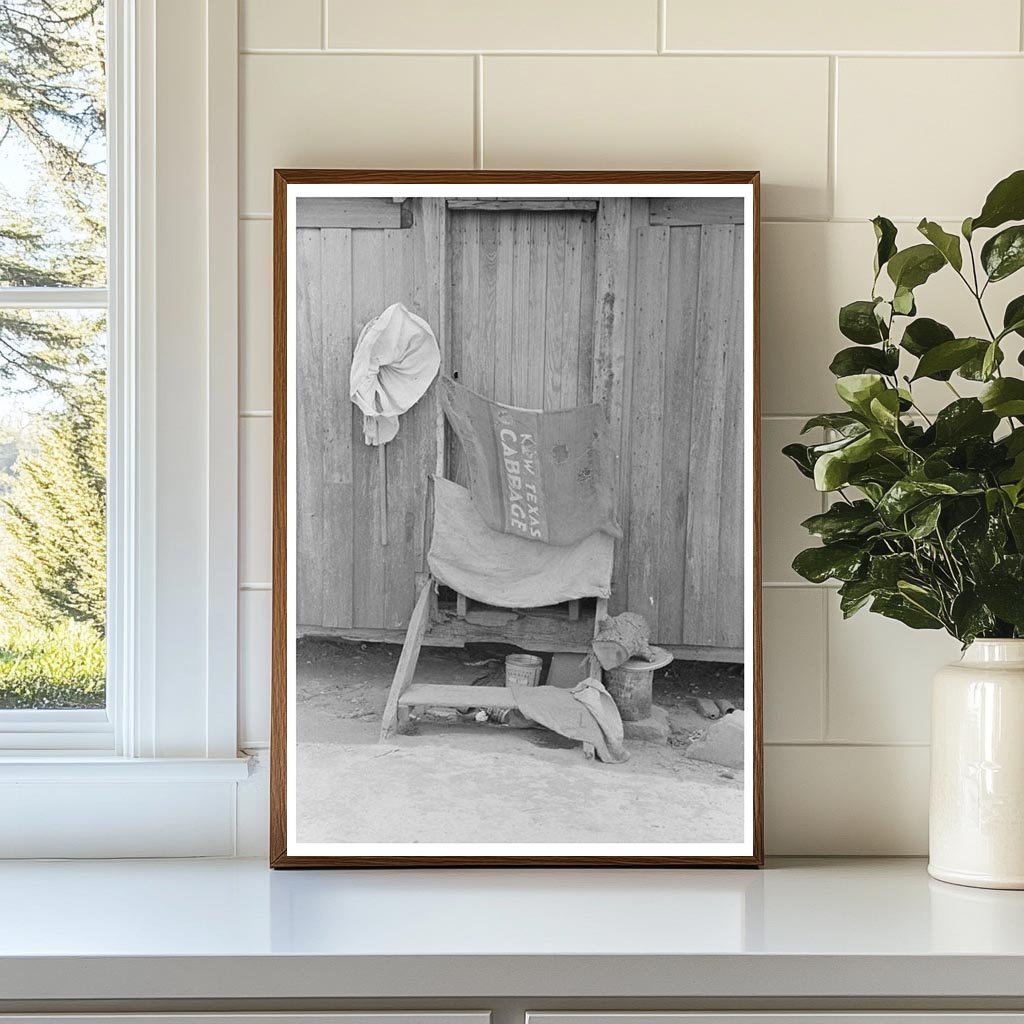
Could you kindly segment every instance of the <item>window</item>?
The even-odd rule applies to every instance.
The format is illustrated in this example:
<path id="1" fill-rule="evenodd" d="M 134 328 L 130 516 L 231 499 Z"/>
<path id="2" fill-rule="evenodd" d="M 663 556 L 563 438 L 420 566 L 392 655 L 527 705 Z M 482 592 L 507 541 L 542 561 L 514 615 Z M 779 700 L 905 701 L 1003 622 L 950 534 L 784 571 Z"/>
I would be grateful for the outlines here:
<path id="1" fill-rule="evenodd" d="M 108 746 L 111 733 L 107 708 L 107 301 L 108 231 L 106 3 L 102 0 L 0 0 L 0 213 L 0 732 L 23 736 L 14 746 L 37 745 L 40 734 L 64 736 L 72 746 Z"/>
<path id="2" fill-rule="evenodd" d="M 105 633 L 99 647 L 78 644 L 83 625 L 55 637 L 72 672 L 57 671 L 63 690 L 80 689 L 64 708 L 39 699 L 40 687 L 24 706 L 0 709 L 0 857 L 226 855 L 235 849 L 236 791 L 250 768 L 237 754 L 237 169 L 237 2 L 230 0 L 187 5 L 163 0 L 0 0 L 0 323 L 14 323 L 38 349 L 49 344 L 56 358 L 0 378 L 0 419 L 10 410 L 10 439 L 0 438 L 0 474 L 34 418 L 45 414 L 74 435 L 74 470 L 91 482 L 72 491 L 91 510 L 93 526 L 45 549 L 64 575 L 51 597 L 79 602 L 50 622 L 86 622 L 83 606 L 106 607 L 89 628 Z M 72 441 L 60 436 L 31 442 L 48 472 L 59 466 Z M 32 372 L 52 375 L 64 388 L 31 384 Z M 34 96 L 42 111 L 36 121 L 26 120 Z M 98 401 L 80 399 L 80 388 L 91 386 Z M 59 156 L 47 164 L 44 154 L 51 143 Z M 8 577 L 7 562 L 0 558 L 0 583 Z M 106 518 L 105 570 L 101 512 Z"/>

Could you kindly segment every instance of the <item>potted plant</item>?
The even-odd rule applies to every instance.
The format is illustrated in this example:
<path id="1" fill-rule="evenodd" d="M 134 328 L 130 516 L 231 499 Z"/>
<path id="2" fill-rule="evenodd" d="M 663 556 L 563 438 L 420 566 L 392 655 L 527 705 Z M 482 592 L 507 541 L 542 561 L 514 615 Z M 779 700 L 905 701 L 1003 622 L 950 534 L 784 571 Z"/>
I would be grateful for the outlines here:
<path id="1" fill-rule="evenodd" d="M 929 872 L 944 880 L 980 886 L 1024 888 L 1024 396 L 1019 337 L 1024 337 L 1024 293 L 1011 300 L 998 316 L 987 290 L 1024 267 L 1024 170 L 1018 170 L 993 187 L 978 215 L 965 219 L 958 235 L 925 218 L 917 227 L 920 238 L 900 249 L 895 224 L 880 215 L 872 220 L 876 239 L 872 296 L 846 304 L 839 312 L 839 331 L 852 344 L 837 352 L 830 365 L 844 409 L 812 417 L 803 429 L 825 428 L 824 444 L 788 444 L 783 453 L 832 500 L 826 512 L 807 519 L 802 525 L 823 543 L 799 552 L 792 566 L 801 577 L 818 583 L 835 578 L 844 618 L 866 608 L 916 629 L 943 629 L 963 643 L 961 661 L 938 672 L 933 688 Z M 946 325 L 919 313 L 914 291 L 939 272 L 956 275 L 973 298 L 978 317 L 975 325 Z M 949 392 L 949 402 L 932 417 L 919 402 L 922 381 L 933 381 Z"/>

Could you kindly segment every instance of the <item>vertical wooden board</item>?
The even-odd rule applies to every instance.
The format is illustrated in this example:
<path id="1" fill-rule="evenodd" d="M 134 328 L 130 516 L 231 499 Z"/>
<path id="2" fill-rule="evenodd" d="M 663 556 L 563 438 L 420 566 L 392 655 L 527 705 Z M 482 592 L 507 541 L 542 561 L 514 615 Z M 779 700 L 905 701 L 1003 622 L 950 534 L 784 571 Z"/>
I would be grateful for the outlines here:
<path id="1" fill-rule="evenodd" d="M 691 453 L 690 435 L 693 398 L 693 378 L 696 343 L 698 279 L 700 266 L 700 229 L 696 227 L 671 228 L 669 246 L 669 283 L 665 357 L 665 380 L 662 446 L 662 519 L 660 544 L 659 613 L 656 633 L 658 643 L 680 645 L 683 641 L 683 618 L 685 578 L 688 481 Z"/>
<path id="2" fill-rule="evenodd" d="M 723 340 L 727 349 L 725 375 L 728 387 L 725 418 L 720 490 L 719 577 L 718 604 L 718 645 L 742 648 L 744 643 L 743 626 L 744 599 L 748 589 L 744 582 L 744 489 L 743 468 L 745 444 L 744 431 L 744 280 L 744 227 L 736 226 L 733 230 L 733 258 L 730 279 L 731 291 L 722 329 Z"/>
<path id="3" fill-rule="evenodd" d="M 463 218 L 450 216 L 447 220 L 447 233 L 445 258 L 447 263 L 447 277 L 450 284 L 449 304 L 447 310 L 450 360 L 447 369 L 450 374 L 460 374 L 462 354 L 461 348 L 463 333 L 461 299 L 462 261 L 463 257 L 462 239 L 463 235 Z"/>
<path id="4" fill-rule="evenodd" d="M 594 310 L 596 284 L 595 277 L 595 220 L 589 217 L 582 221 L 580 236 L 580 283 L 579 331 L 577 363 L 578 367 L 577 405 L 589 404 L 595 400 L 593 385 L 594 369 L 594 345 L 595 333 Z"/>
<path id="5" fill-rule="evenodd" d="M 464 317 L 463 302 L 464 218 L 446 212 L 443 238 L 444 254 L 447 270 L 447 313 L 448 355 L 446 370 L 452 377 L 460 381 L 464 380 L 463 363 Z M 464 484 L 467 474 L 462 462 L 461 445 L 448 425 L 443 423 L 446 475 L 451 479 Z"/>
<path id="6" fill-rule="evenodd" d="M 648 201 L 644 199 L 603 199 L 599 206 L 596 225 L 593 384 L 593 398 L 604 406 L 609 423 L 609 441 L 618 455 L 618 507 L 623 536 L 615 545 L 611 596 L 608 612 L 613 615 L 627 609 L 627 560 L 629 547 L 630 425 L 629 421 L 632 380 L 633 307 L 636 266 L 636 231 L 648 225 Z"/>
<path id="7" fill-rule="evenodd" d="M 557 396 L 557 405 L 552 408 L 570 408 L 578 404 L 582 302 L 582 287 L 583 237 L 587 223 L 581 216 L 566 215 L 564 292 L 561 306 L 560 327 L 562 334 L 561 356 L 558 372 L 562 383 Z M 588 385 L 590 380 L 590 368 L 588 364 L 587 369 Z"/>
<path id="8" fill-rule="evenodd" d="M 475 212 L 453 214 L 453 218 L 463 222 L 462 247 L 462 279 L 460 288 L 461 310 L 461 335 L 459 342 L 461 361 L 460 382 L 476 391 L 480 391 L 484 370 L 491 371 L 490 364 L 481 350 L 480 335 L 481 312 L 480 277 L 481 266 L 480 251 L 480 225 L 481 215 Z"/>
<path id="9" fill-rule="evenodd" d="M 630 411 L 630 454 L 629 525 L 627 591 L 628 608 L 645 616 L 652 625 L 657 624 L 660 568 L 662 442 L 663 403 L 669 256 L 669 230 L 661 227 L 645 227 L 636 231 L 635 312 L 633 334 L 633 366 Z"/>
<path id="10" fill-rule="evenodd" d="M 348 229 L 321 229 L 322 359 L 324 405 L 324 427 L 321 456 L 323 477 L 322 578 L 322 613 L 318 623 L 325 626 L 338 627 L 352 626 L 353 432 L 352 404 L 349 397 L 349 376 L 354 344 L 352 329 L 352 232 Z"/>
<path id="11" fill-rule="evenodd" d="M 321 244 L 320 229 L 302 229 L 297 231 L 296 244 L 296 490 L 296 538 L 297 620 L 299 624 L 320 624 L 322 616 L 322 502 L 323 468 L 321 459 L 324 397 L 322 355 Z"/>
<path id="12" fill-rule="evenodd" d="M 623 379 L 628 313 L 628 281 L 630 253 L 631 200 L 605 197 L 600 200 L 595 223 L 595 308 L 592 398 L 604 406 L 609 423 L 609 435 L 615 448 L 619 448 L 622 432 Z"/>
<path id="13" fill-rule="evenodd" d="M 480 264 L 478 275 L 478 318 L 473 340 L 477 358 L 477 384 L 474 390 L 489 396 L 493 394 L 494 363 L 497 322 L 497 288 L 498 230 L 497 219 L 493 214 L 486 213 L 478 215 L 478 243 Z"/>
<path id="14" fill-rule="evenodd" d="M 515 214 L 505 212 L 496 214 L 498 236 L 496 290 L 496 317 L 494 351 L 493 400 L 507 404 L 511 403 L 512 387 L 512 368 L 514 337 L 514 297 L 513 280 L 514 266 Z"/>
<path id="15" fill-rule="evenodd" d="M 418 568 L 414 561 L 414 535 L 419 469 L 415 464 L 416 422 L 411 409 L 400 417 L 398 434 L 386 447 L 387 503 L 388 543 L 383 549 L 384 603 L 384 628 L 400 628 L 405 625 L 412 610 L 414 591 L 414 575 Z M 388 229 L 383 231 L 383 265 L 385 306 L 397 301 L 411 308 L 414 304 L 415 274 L 413 264 L 412 229 Z"/>
<path id="16" fill-rule="evenodd" d="M 684 603 L 684 643 L 698 645 L 716 645 L 721 635 L 718 619 L 719 553 L 722 461 L 727 457 L 724 449 L 726 409 L 730 387 L 726 378 L 729 344 L 729 316 L 732 306 L 732 279 L 735 227 L 715 225 L 701 228 L 701 264 L 698 291 L 697 344 L 695 352 L 688 509 L 687 516 Z"/>
<path id="17" fill-rule="evenodd" d="M 353 560 L 353 624 L 359 627 L 380 628 L 384 621 L 384 573 L 379 502 L 379 479 L 378 454 L 375 447 L 365 444 L 362 426 L 362 413 L 353 404 L 353 493 L 354 497 Z M 352 299 L 352 335 L 357 339 L 364 326 L 385 308 L 383 260 L 383 231 L 366 229 L 352 231 L 353 288 Z"/>
<path id="18" fill-rule="evenodd" d="M 513 242 L 513 318 L 510 403 L 521 407 L 528 405 L 529 377 L 529 335 L 531 311 L 531 295 L 530 288 L 531 278 L 530 223 L 527 215 L 521 213 L 515 216 Z"/>
<path id="19" fill-rule="evenodd" d="M 529 219 L 530 305 L 527 335 L 527 369 L 525 407 L 541 410 L 544 406 L 545 337 L 547 322 L 547 267 L 550 256 L 548 245 L 548 226 L 549 214 L 533 212 L 526 215 Z"/>
<path id="20" fill-rule="evenodd" d="M 563 377 L 566 345 L 565 314 L 566 258 L 566 217 L 560 214 L 547 214 L 546 218 L 547 236 L 547 249 L 545 287 L 546 318 L 544 328 L 543 392 L 541 407 L 545 409 L 557 409 L 562 407 L 562 396 L 568 383 Z"/>
<path id="21" fill-rule="evenodd" d="M 442 294 L 443 262 L 446 258 L 444 235 L 447 216 L 444 201 L 440 198 L 424 198 L 415 201 L 414 225 L 410 235 L 414 278 L 413 311 L 424 318 L 434 329 L 442 355 L 441 372 L 445 371 L 446 351 L 448 347 Z M 425 521 L 429 474 L 436 472 L 443 445 L 439 446 L 438 438 L 443 435 L 443 419 L 435 383 L 406 416 L 411 436 L 415 439 L 414 467 L 417 489 L 414 498 L 415 526 L 413 555 L 415 571 L 426 571 L 426 550 Z"/>

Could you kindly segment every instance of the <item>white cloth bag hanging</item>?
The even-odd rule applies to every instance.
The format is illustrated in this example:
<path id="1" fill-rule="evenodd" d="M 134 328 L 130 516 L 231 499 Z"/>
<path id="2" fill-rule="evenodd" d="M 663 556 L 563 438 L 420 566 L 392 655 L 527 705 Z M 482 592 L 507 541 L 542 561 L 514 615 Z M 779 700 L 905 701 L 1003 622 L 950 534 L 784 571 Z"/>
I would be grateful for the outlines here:
<path id="1" fill-rule="evenodd" d="M 438 372 L 440 365 L 440 350 L 431 326 L 400 303 L 393 303 L 361 330 L 353 357 L 350 375 L 350 398 L 364 414 L 364 440 L 369 445 L 382 445 L 392 440 L 398 432 L 398 418 L 421 398 Z"/>

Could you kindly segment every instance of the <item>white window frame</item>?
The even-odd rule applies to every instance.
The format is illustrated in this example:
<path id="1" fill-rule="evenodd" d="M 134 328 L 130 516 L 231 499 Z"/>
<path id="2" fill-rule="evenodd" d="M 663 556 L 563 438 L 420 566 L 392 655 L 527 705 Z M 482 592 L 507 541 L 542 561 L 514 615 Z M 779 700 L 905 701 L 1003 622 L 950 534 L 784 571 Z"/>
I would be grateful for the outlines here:
<path id="1" fill-rule="evenodd" d="M 0 710 L 0 752 L 27 751 L 58 754 L 73 751 L 114 755 L 116 748 L 114 717 L 118 704 L 118 685 L 125 671 L 119 653 L 124 637 L 124 623 L 119 605 L 120 589 L 111 585 L 119 576 L 124 559 L 123 550 L 134 539 L 123 535 L 123 516 L 119 514 L 132 483 L 123 477 L 121 450 L 130 437 L 121 401 L 128 330 L 122 301 L 124 290 L 111 282 L 120 282 L 132 260 L 123 238 L 133 219 L 122 184 L 132 173 L 129 137 L 133 109 L 131 84 L 134 47 L 127 45 L 124 21 L 132 6 L 116 0 L 106 0 L 106 95 L 108 99 L 108 224 L 106 228 L 106 288 L 0 288 L 0 307 L 7 309 L 104 310 L 108 316 L 108 466 L 108 528 L 106 538 L 108 587 L 114 600 L 109 604 L 106 650 L 106 707 L 101 709 Z"/>
<path id="2" fill-rule="evenodd" d="M 0 856 L 113 856 L 233 853 L 236 784 L 248 776 L 247 760 L 237 757 L 238 437 L 237 362 L 237 0 L 107 0 L 110 183 L 108 289 L 3 291 L 3 304 L 108 308 L 108 710 L 0 712 Z"/>

